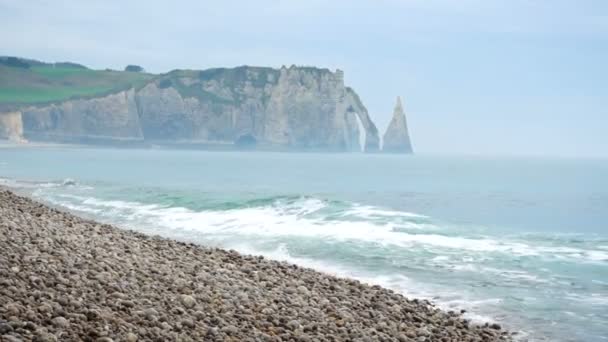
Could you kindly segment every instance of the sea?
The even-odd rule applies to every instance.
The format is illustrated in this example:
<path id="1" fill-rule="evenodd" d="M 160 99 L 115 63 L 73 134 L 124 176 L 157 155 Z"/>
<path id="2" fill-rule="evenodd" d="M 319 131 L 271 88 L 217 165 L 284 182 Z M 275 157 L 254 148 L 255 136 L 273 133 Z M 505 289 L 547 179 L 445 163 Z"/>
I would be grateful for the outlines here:
<path id="1" fill-rule="evenodd" d="M 465 317 L 477 322 L 495 322 L 517 333 L 516 338 L 523 341 L 608 341 L 608 160 L 517 157 L 488 157 L 358 154 L 246 152 L 224 152 L 159 149 L 116 149 L 61 147 L 0 148 L 0 184 L 83 216 L 149 234 L 259 255 L 390 288 L 412 297 L 427 299 L 445 310 L 466 310 Z"/>

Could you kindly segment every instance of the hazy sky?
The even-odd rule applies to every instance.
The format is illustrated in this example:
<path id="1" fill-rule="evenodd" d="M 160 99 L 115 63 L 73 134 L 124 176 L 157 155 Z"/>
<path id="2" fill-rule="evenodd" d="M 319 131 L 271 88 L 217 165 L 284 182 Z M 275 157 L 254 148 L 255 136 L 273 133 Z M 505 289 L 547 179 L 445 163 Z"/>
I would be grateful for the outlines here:
<path id="1" fill-rule="evenodd" d="M 219 66 L 260 65 L 277 67 L 294 64 L 344 69 L 346 82 L 359 93 L 381 132 L 386 129 L 397 94 L 403 97 L 415 149 L 420 153 L 514 154 L 580 156 L 608 156 L 608 0 L 370 0 L 366 1 L 350 0 L 163 1 L 55 0 L 0 0 L 0 54 L 24 56 L 47 61 L 75 61 L 94 68 L 123 68 L 127 63 L 139 64 L 153 72 L 164 72 L 177 68 L 200 69 Z"/>

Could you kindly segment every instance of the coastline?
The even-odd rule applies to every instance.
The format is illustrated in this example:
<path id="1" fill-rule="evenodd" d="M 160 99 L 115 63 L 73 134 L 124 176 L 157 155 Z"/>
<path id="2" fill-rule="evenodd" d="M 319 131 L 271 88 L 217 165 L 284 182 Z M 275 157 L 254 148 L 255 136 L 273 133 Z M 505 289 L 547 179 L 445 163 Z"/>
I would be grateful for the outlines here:
<path id="1" fill-rule="evenodd" d="M 17 142 L 8 140 L 4 140 L 0 139 L 0 149 L 12 149 L 21 148 L 25 149 L 34 148 L 55 148 L 59 147 L 74 148 L 83 147 L 83 145 L 73 144 L 54 143 L 48 142 Z"/>
<path id="2" fill-rule="evenodd" d="M 340 278 L 290 264 L 213 248 L 150 236 L 81 218 L 67 212 L 50 207 L 0 187 L 0 328 L 0 336 L 9 341 L 37 339 L 43 341 L 66 340 L 115 341 L 158 340 L 279 341 L 292 339 L 298 341 L 350 340 L 355 341 L 508 341 L 512 336 L 497 325 L 477 326 L 462 318 L 458 313 L 442 311 L 424 300 L 408 299 L 390 290 L 349 279 Z"/>

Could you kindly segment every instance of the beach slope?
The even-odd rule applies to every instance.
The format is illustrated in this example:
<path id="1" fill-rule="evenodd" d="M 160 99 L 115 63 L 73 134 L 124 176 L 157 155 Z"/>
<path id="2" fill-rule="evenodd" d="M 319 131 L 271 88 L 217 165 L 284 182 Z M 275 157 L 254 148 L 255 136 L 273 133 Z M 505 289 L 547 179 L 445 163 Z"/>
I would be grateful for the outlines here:
<path id="1" fill-rule="evenodd" d="M 497 325 L 476 326 L 463 319 L 456 313 L 442 311 L 421 300 L 410 300 L 392 291 L 353 280 L 338 278 L 311 270 L 254 256 L 149 236 L 80 218 L 0 188 L 0 334 L 2 341 L 73 341 L 298 341 L 507 341 L 511 336 Z"/>

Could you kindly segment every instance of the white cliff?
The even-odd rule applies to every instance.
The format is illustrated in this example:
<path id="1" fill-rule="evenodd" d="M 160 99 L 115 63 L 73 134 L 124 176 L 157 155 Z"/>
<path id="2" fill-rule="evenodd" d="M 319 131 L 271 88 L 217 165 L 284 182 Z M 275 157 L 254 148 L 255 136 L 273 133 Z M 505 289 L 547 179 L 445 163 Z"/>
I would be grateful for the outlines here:
<path id="1" fill-rule="evenodd" d="M 406 118 L 401 101 L 401 97 L 397 97 L 397 99 L 392 118 L 386 131 L 383 138 L 383 144 L 382 151 L 388 153 L 403 153 L 410 154 L 414 152 L 411 145 Z"/>

